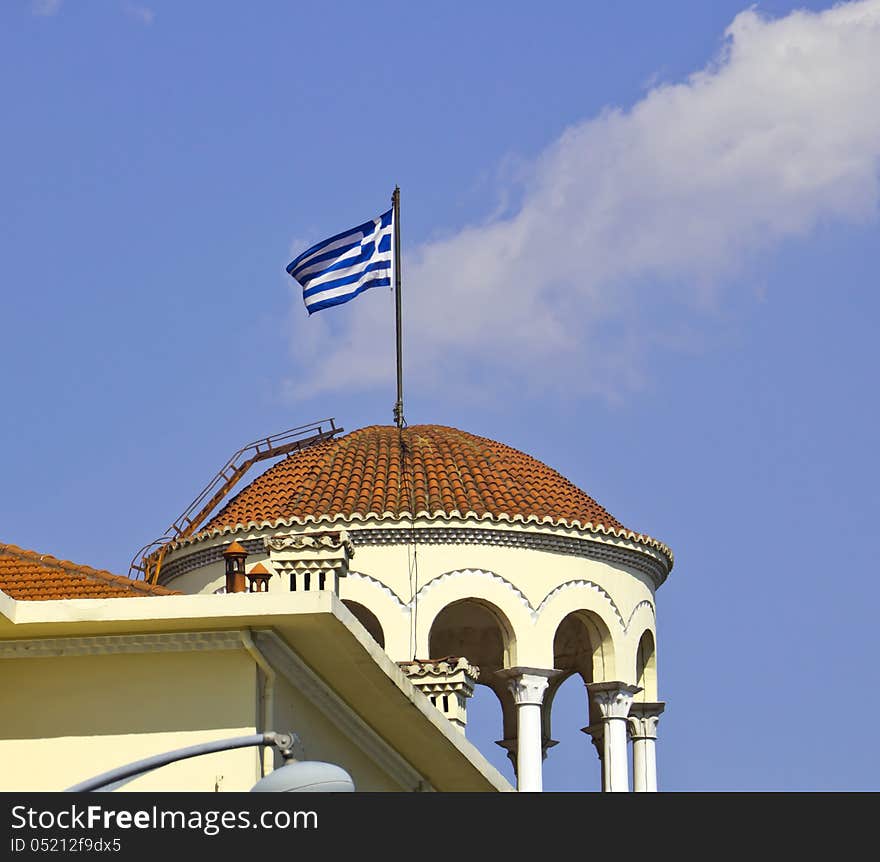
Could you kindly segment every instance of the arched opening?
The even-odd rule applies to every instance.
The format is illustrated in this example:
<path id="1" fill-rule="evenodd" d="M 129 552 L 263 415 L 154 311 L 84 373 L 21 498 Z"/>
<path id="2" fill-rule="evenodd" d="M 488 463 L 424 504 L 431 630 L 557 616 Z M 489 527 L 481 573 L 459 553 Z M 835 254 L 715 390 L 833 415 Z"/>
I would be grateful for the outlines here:
<path id="1" fill-rule="evenodd" d="M 590 736 L 582 731 L 585 726 L 589 712 L 588 693 L 581 675 L 575 671 L 565 676 L 556 677 L 545 695 L 545 715 L 552 716 L 553 740 L 549 740 L 549 734 L 545 736 L 545 745 L 549 742 L 556 743 L 548 746 L 543 767 L 543 787 L 546 792 L 573 792 L 596 791 L 601 790 L 601 773 L 599 760 Z"/>
<path id="2" fill-rule="evenodd" d="M 650 630 L 645 630 L 640 639 L 636 656 L 636 675 L 637 685 L 641 686 L 643 690 L 637 694 L 636 699 L 643 702 L 655 702 L 658 696 L 657 689 L 656 656 L 654 636 Z"/>
<path id="3" fill-rule="evenodd" d="M 504 667 L 508 656 L 510 637 L 510 627 L 501 611 L 487 603 L 472 599 L 465 599 L 446 606 L 435 618 L 430 629 L 429 640 L 430 658 L 437 659 L 449 656 L 464 657 L 481 669 L 479 683 L 487 684 L 488 675 Z"/>
<path id="4" fill-rule="evenodd" d="M 430 658 L 463 657 L 480 669 L 474 695 L 467 704 L 466 736 L 478 747 L 487 759 L 513 782 L 513 772 L 504 749 L 514 744 L 516 736 L 516 715 L 512 696 L 505 681 L 497 676 L 496 672 L 509 665 L 510 648 L 513 637 L 510 624 L 506 617 L 497 607 L 481 600 L 463 599 L 446 606 L 434 619 L 429 634 L 429 646 Z"/>
<path id="5" fill-rule="evenodd" d="M 342 602 L 352 613 L 364 627 L 377 643 L 384 649 L 385 645 L 384 633 L 378 618 L 365 606 L 357 602 L 343 598 Z"/>
<path id="6" fill-rule="evenodd" d="M 588 733 L 581 732 L 585 727 L 599 725 L 601 717 L 588 695 L 586 684 L 605 680 L 605 665 L 610 662 L 610 633 L 602 620 L 591 611 L 579 610 L 568 614 L 559 624 L 554 635 L 554 668 L 563 672 L 549 683 L 542 710 L 543 739 L 547 754 L 544 770 L 545 790 L 601 790 L 601 769 L 597 752 Z"/>

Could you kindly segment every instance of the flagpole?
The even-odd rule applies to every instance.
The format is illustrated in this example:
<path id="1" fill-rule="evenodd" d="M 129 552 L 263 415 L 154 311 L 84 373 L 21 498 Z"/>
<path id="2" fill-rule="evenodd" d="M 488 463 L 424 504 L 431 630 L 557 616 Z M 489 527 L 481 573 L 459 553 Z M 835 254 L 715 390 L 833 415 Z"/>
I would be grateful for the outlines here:
<path id="1" fill-rule="evenodd" d="M 403 428 L 403 385 L 402 362 L 402 311 L 401 286 L 400 222 L 400 188 L 396 185 L 392 197 L 394 236 L 394 258 L 396 317 L 396 350 L 397 372 L 397 398 L 394 408 L 394 419 L 398 428 Z"/>

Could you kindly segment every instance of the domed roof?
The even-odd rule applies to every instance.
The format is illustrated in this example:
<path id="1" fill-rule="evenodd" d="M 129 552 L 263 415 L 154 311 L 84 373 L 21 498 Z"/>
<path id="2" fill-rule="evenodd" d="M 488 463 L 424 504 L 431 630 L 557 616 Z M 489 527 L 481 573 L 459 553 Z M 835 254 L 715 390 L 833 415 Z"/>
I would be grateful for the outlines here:
<path id="1" fill-rule="evenodd" d="M 294 453 L 265 471 L 233 498 L 200 532 L 199 536 L 249 525 L 271 525 L 354 519 L 397 518 L 402 516 L 457 517 L 471 515 L 492 520 L 551 522 L 640 539 L 649 538 L 632 533 L 600 505 L 556 471 L 536 459 L 509 446 L 450 427 L 435 425 L 414 425 L 401 430 L 394 426 L 369 426 Z"/>

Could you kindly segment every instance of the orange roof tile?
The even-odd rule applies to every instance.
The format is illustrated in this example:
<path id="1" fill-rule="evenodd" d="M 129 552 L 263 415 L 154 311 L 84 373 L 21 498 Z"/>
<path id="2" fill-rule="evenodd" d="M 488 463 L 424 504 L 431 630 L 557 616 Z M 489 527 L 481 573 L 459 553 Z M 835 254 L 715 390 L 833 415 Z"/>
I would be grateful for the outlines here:
<path id="1" fill-rule="evenodd" d="M 370 426 L 294 453 L 265 471 L 233 498 L 192 540 L 216 530 L 231 529 L 241 525 L 369 516 L 400 516 L 404 513 L 453 516 L 473 513 L 480 517 L 536 519 L 585 527 L 658 543 L 641 534 L 631 533 L 599 504 L 556 471 L 531 456 L 503 444 L 450 427 L 418 424 L 400 431 L 394 426 Z"/>
<path id="2" fill-rule="evenodd" d="M 81 598 L 108 598 L 142 596 L 177 595 L 182 593 L 164 587 L 151 585 L 90 567 L 76 564 L 47 555 L 23 549 L 11 544 L 0 544 L 0 591 L 17 600 L 51 600 Z"/>

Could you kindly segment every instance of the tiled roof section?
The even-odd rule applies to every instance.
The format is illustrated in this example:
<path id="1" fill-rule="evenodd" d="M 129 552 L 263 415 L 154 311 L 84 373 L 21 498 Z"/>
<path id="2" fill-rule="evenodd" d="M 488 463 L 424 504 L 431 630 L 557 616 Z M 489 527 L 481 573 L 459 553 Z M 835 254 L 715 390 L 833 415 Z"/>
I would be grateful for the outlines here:
<path id="1" fill-rule="evenodd" d="M 230 501 L 201 531 L 200 535 L 251 524 L 258 525 L 378 516 L 397 517 L 406 514 L 437 516 L 464 516 L 472 513 L 479 517 L 559 522 L 636 538 L 599 504 L 557 472 L 531 456 L 503 444 L 449 427 L 419 424 L 400 431 L 395 426 L 371 426 L 294 453 L 264 472 Z"/>
<path id="2" fill-rule="evenodd" d="M 179 595 L 178 591 L 137 581 L 102 570 L 98 570 L 47 555 L 23 549 L 11 544 L 0 544 L 0 591 L 17 600 L 53 600 L 83 598 L 108 598 L 142 596 Z"/>

